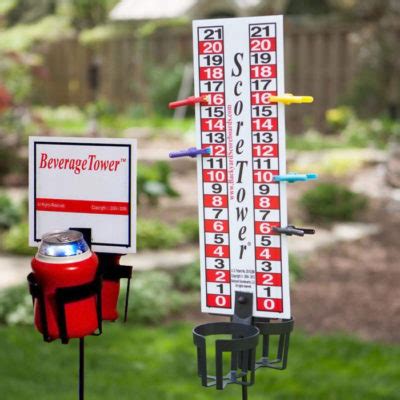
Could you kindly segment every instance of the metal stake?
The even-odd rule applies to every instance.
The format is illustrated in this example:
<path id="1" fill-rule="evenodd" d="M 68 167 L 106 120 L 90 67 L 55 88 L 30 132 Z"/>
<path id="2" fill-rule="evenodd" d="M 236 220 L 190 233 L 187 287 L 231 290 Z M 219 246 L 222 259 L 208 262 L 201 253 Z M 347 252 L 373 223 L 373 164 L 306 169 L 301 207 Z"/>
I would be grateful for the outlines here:
<path id="1" fill-rule="evenodd" d="M 248 392 L 247 388 L 248 389 L 247 385 L 242 385 L 242 400 L 248 400 Z M 247 377 L 245 374 L 242 378 L 242 382 L 247 382 Z"/>
<path id="2" fill-rule="evenodd" d="M 84 342 L 84 338 L 80 338 L 79 341 L 79 400 L 84 400 L 84 349 L 85 351 Z"/>
<path id="3" fill-rule="evenodd" d="M 127 289 L 125 300 L 125 307 L 124 316 L 124 320 L 125 324 L 127 322 L 128 314 L 129 299 L 130 291 L 130 283 L 131 279 L 129 277 L 127 284 Z"/>

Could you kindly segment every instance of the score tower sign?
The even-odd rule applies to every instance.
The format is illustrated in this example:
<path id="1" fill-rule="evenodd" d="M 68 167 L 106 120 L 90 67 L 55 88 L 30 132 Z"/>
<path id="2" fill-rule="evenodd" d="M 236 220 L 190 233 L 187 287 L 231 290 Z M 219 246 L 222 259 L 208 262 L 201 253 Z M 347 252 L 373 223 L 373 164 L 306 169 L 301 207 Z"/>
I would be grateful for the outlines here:
<path id="1" fill-rule="evenodd" d="M 207 103 L 196 104 L 196 132 L 198 148 L 211 148 L 210 153 L 198 158 L 198 182 L 200 225 L 200 245 L 202 292 L 202 312 L 233 315 L 236 291 L 253 293 L 253 316 L 268 318 L 290 318 L 288 259 L 286 237 L 275 232 L 273 228 L 287 225 L 286 184 L 274 181 L 274 176 L 286 173 L 284 104 L 270 103 L 270 96 L 284 93 L 283 30 L 282 16 L 245 18 L 195 21 L 193 26 L 195 95 L 207 99 Z"/>

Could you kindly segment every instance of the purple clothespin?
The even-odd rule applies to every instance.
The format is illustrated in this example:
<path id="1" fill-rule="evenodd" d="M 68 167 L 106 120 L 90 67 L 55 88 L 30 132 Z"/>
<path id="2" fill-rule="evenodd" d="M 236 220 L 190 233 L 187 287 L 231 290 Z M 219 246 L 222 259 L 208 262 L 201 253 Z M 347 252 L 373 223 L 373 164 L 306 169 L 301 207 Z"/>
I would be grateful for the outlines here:
<path id="1" fill-rule="evenodd" d="M 191 157 L 193 158 L 199 155 L 207 155 L 211 154 L 211 148 L 206 148 L 198 149 L 194 147 L 191 147 L 191 148 L 184 150 L 169 153 L 169 157 L 172 158 L 187 157 Z"/>

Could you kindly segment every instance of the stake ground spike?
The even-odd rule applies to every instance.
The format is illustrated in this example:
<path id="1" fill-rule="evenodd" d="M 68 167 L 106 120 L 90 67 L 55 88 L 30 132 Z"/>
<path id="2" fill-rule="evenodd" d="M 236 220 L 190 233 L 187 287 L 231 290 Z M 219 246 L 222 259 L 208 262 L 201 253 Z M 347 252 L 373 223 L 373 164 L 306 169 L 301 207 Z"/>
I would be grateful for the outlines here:
<path id="1" fill-rule="evenodd" d="M 79 341 L 79 389 L 78 387 L 79 393 L 79 400 L 84 400 L 84 388 L 85 368 L 85 343 L 84 338 L 80 338 Z"/>

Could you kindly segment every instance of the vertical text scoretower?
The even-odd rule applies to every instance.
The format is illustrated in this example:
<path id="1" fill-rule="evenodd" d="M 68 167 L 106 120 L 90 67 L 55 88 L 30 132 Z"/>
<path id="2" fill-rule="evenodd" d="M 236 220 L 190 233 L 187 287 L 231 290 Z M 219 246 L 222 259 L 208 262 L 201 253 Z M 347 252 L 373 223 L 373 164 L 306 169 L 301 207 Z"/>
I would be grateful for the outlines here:
<path id="1" fill-rule="evenodd" d="M 253 293 L 253 316 L 271 318 L 290 318 L 288 259 L 286 238 L 274 232 L 273 226 L 287 226 L 286 190 L 285 183 L 274 182 L 273 175 L 286 174 L 284 104 L 269 103 L 269 95 L 284 94 L 283 47 L 283 21 L 282 16 L 193 21 L 195 96 L 207 96 L 207 104 L 196 104 L 196 133 L 198 147 L 211 148 L 211 153 L 198 158 L 198 181 L 200 228 L 200 247 L 203 312 L 233 315 L 234 295 L 237 291 Z"/>

